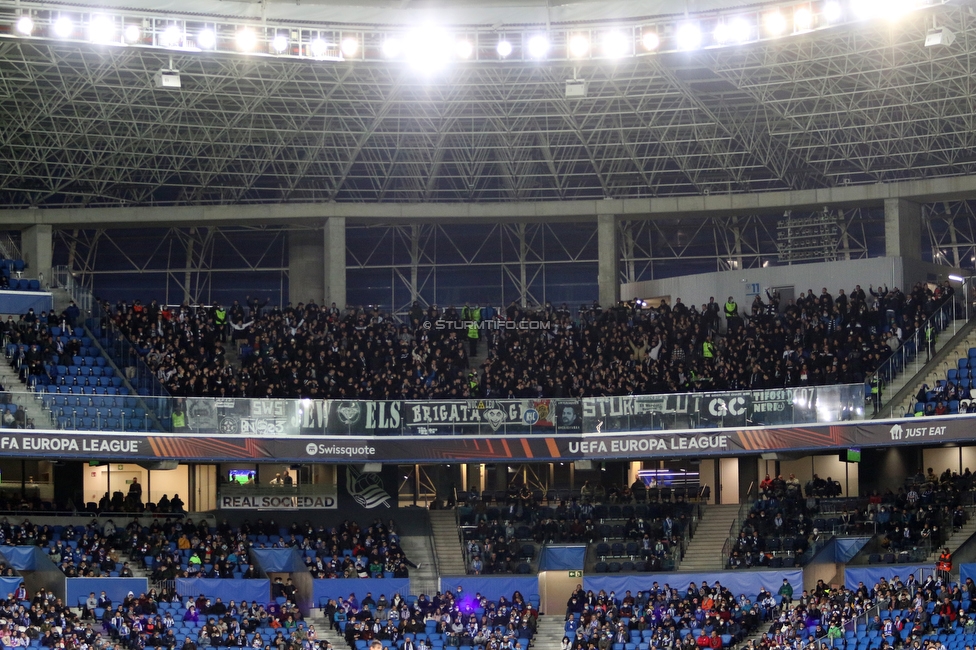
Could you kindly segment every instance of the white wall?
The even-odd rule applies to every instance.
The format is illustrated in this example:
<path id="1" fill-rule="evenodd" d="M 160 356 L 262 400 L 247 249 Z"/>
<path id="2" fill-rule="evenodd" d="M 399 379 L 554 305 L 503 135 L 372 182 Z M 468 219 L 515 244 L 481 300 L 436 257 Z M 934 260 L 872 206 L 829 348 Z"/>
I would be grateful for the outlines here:
<path id="1" fill-rule="evenodd" d="M 747 295 L 747 286 L 757 282 L 762 290 L 772 287 L 794 286 L 796 296 L 812 288 L 817 295 L 824 286 L 834 297 L 842 287 L 848 295 L 857 283 L 867 292 L 869 285 L 887 284 L 889 288 L 897 287 L 903 290 L 918 281 L 945 280 L 948 274 L 960 272 L 949 267 L 908 260 L 898 257 L 877 258 L 749 269 L 693 275 L 625 284 L 621 285 L 621 300 L 668 296 L 672 305 L 679 296 L 686 305 L 699 307 L 712 296 L 721 305 L 731 294 L 742 309 L 748 310 L 753 298 Z"/>
<path id="2" fill-rule="evenodd" d="M 922 450 L 922 456 L 924 469 L 927 473 L 928 468 L 932 467 L 936 475 L 941 475 L 947 468 L 955 472 L 961 472 L 960 463 L 960 451 L 958 447 L 937 447 Z"/>
<path id="3" fill-rule="evenodd" d="M 85 467 L 84 484 L 85 501 L 98 502 L 106 491 L 111 494 L 117 491 L 127 494 L 132 479 L 137 478 L 143 489 L 142 494 L 143 501 L 157 502 L 165 493 L 171 499 L 177 492 L 185 503 L 189 493 L 188 466 L 180 463 L 175 470 L 153 470 L 150 475 L 149 471 L 135 464 L 110 463 L 95 467 Z"/>

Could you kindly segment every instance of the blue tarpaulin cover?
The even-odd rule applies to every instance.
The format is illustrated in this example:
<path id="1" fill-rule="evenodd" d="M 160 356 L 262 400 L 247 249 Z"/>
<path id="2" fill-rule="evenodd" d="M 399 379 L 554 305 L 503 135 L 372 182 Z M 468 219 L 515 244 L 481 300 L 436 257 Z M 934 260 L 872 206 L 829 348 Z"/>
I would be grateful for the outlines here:
<path id="1" fill-rule="evenodd" d="M 201 594 L 212 599 L 219 597 L 226 604 L 233 600 L 238 604 L 243 600 L 250 602 L 255 601 L 261 604 L 266 604 L 270 602 L 270 579 L 227 579 L 205 578 L 177 578 L 176 583 L 177 592 L 182 598 L 191 597 L 195 598 Z"/>
<path id="2" fill-rule="evenodd" d="M 406 597 L 410 592 L 410 582 L 408 578 L 342 579 L 317 579 L 313 581 L 313 605 L 318 607 L 322 599 L 346 599 L 352 592 L 360 602 L 366 596 L 367 592 L 371 593 L 374 600 L 378 600 L 381 594 L 386 596 L 389 601 L 396 592 Z"/>
<path id="3" fill-rule="evenodd" d="M 541 556 L 540 560 L 539 571 L 560 570 L 582 570 L 584 566 L 586 546 L 546 546 Z"/>
<path id="4" fill-rule="evenodd" d="M 614 592 L 620 599 L 628 589 L 633 593 L 647 589 L 655 580 L 662 586 L 668 584 L 682 592 L 693 582 L 699 586 L 703 580 L 711 586 L 717 580 L 736 596 L 743 594 L 753 599 L 762 586 L 774 594 L 779 590 L 785 577 L 793 587 L 795 593 L 800 594 L 803 588 L 802 569 L 787 570 L 753 571 L 736 571 L 700 573 L 646 573 L 642 574 L 585 576 L 583 586 L 586 590 Z"/>
<path id="5" fill-rule="evenodd" d="M 860 567 L 845 567 L 845 585 L 850 589 L 856 589 L 859 582 L 863 582 L 870 590 L 883 577 L 890 581 L 896 574 L 903 581 L 907 579 L 908 575 L 920 571 L 922 579 L 935 571 L 934 564 L 885 564 Z"/>
<path id="6" fill-rule="evenodd" d="M 148 592 L 148 582 L 146 578 L 119 578 L 66 578 L 66 602 L 71 606 L 78 606 L 78 597 L 87 598 L 92 591 L 98 596 L 104 590 L 115 606 L 121 603 L 130 591 L 136 596 Z"/>

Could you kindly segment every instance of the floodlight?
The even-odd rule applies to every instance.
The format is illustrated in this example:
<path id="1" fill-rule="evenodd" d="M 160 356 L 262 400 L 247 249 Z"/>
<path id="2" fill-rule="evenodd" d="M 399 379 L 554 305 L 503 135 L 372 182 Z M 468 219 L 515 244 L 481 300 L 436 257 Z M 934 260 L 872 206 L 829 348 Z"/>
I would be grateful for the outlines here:
<path id="1" fill-rule="evenodd" d="M 544 35 L 538 34 L 531 37 L 528 42 L 528 52 L 531 57 L 537 59 L 544 58 L 547 54 L 550 46 L 548 38 Z"/>
<path id="2" fill-rule="evenodd" d="M 359 47 L 359 41 L 354 37 L 347 37 L 341 41 L 340 48 L 343 55 L 350 58 L 355 56 Z"/>
<path id="3" fill-rule="evenodd" d="M 181 44 L 183 36 L 181 29 L 177 25 L 173 24 L 166 27 L 159 38 L 161 44 L 166 47 L 177 47 Z"/>
<path id="4" fill-rule="evenodd" d="M 74 30 L 74 25 L 71 19 L 66 16 L 61 16 L 54 22 L 53 29 L 54 33 L 59 37 L 64 38 L 69 38 L 72 34 Z"/>
<path id="5" fill-rule="evenodd" d="M 963 282 L 965 279 L 962 277 L 957 275 L 951 274 L 947 276 L 949 280 L 957 282 Z"/>
<path id="6" fill-rule="evenodd" d="M 724 44 L 731 40 L 731 30 L 729 24 L 720 21 L 716 26 L 713 32 L 713 38 L 717 44 Z"/>
<path id="7" fill-rule="evenodd" d="M 813 26 L 813 16 L 811 11 L 808 8 L 802 7 L 794 10 L 794 27 L 795 31 L 800 32 L 809 31 Z"/>
<path id="8" fill-rule="evenodd" d="M 829 22 L 837 22 L 843 17 L 843 10 L 839 2 L 833 0 L 826 3 L 823 8 L 823 17 Z"/>
<path id="9" fill-rule="evenodd" d="M 507 57 L 511 54 L 513 50 L 513 46 L 509 41 L 505 40 L 500 40 L 497 44 L 496 48 L 497 54 L 503 58 Z"/>
<path id="10" fill-rule="evenodd" d="M 463 59 L 468 59 L 473 55 L 474 49 L 472 43 L 466 39 L 459 39 L 456 44 L 456 52 L 459 57 Z"/>
<path id="11" fill-rule="evenodd" d="M 660 44 L 660 39 L 657 32 L 648 30 L 643 33 L 642 38 L 642 45 L 647 50 L 653 50 L 658 48 Z"/>
<path id="12" fill-rule="evenodd" d="M 410 32 L 404 41 L 403 48 L 406 58 L 411 67 L 424 74 L 431 74 L 444 68 L 455 54 L 462 58 L 468 58 L 473 52 L 473 48 L 470 43 L 465 40 L 455 41 L 452 35 L 445 29 L 431 25 L 426 25 Z"/>
<path id="13" fill-rule="evenodd" d="M 683 23 L 677 30 L 676 38 L 679 49 L 686 50 L 693 50 L 700 46 L 702 39 L 701 31 L 698 25 L 694 23 Z"/>
<path id="14" fill-rule="evenodd" d="M 569 43 L 569 51 L 572 57 L 581 58 L 587 55 L 590 46 L 589 39 L 580 33 L 571 37 Z"/>
<path id="15" fill-rule="evenodd" d="M 628 41 L 625 35 L 618 31 L 613 31 L 604 34 L 602 40 L 603 52 L 605 56 L 612 58 L 620 58 L 624 56 L 628 53 Z"/>
<path id="16" fill-rule="evenodd" d="M 390 37 L 383 42 L 382 49 L 383 56 L 390 59 L 398 57 L 402 51 L 402 44 L 398 38 Z"/>
<path id="17" fill-rule="evenodd" d="M 235 36 L 236 45 L 239 50 L 244 52 L 251 51 L 256 47 L 257 41 L 257 37 L 254 31 L 249 28 L 243 28 L 238 30 Z"/>
<path id="18" fill-rule="evenodd" d="M 212 29 L 204 29 L 197 34 L 196 41 L 198 46 L 202 49 L 206 50 L 214 48 L 216 44 L 216 35 Z"/>
<path id="19" fill-rule="evenodd" d="M 772 36 L 780 36 L 787 30 L 787 20 L 781 11 L 774 11 L 766 14 L 763 19 L 764 26 L 768 34 Z"/>
<path id="20" fill-rule="evenodd" d="M 19 18 L 16 23 L 16 31 L 23 35 L 30 35 L 34 28 L 34 23 L 31 17 L 27 15 L 24 15 Z"/>
<path id="21" fill-rule="evenodd" d="M 955 39 L 954 33 L 947 28 L 942 28 L 936 28 L 928 31 L 924 43 L 926 47 L 945 46 L 951 46 Z"/>
<path id="22" fill-rule="evenodd" d="M 108 16 L 102 15 L 97 15 L 92 17 L 89 26 L 89 40 L 95 43 L 99 43 L 103 44 L 112 42 L 116 38 L 115 33 L 115 25 L 113 19 Z"/>
<path id="23" fill-rule="evenodd" d="M 750 39 L 752 32 L 752 27 L 749 21 L 742 17 L 737 17 L 730 22 L 729 27 L 729 32 L 730 40 L 735 42 L 742 43 Z"/>
<path id="24" fill-rule="evenodd" d="M 280 54 L 285 52 L 288 48 L 289 44 L 289 37 L 283 33 L 277 33 L 272 40 L 272 47 L 274 51 Z"/>
<path id="25" fill-rule="evenodd" d="M 327 53 L 328 47 L 328 43 L 321 38 L 315 38 L 310 44 L 310 51 L 314 57 L 323 57 Z"/>
<path id="26" fill-rule="evenodd" d="M 138 42 L 141 38 L 141 30 L 139 26 L 135 24 L 129 24 L 124 28 L 123 35 L 126 42 L 131 44 Z"/>

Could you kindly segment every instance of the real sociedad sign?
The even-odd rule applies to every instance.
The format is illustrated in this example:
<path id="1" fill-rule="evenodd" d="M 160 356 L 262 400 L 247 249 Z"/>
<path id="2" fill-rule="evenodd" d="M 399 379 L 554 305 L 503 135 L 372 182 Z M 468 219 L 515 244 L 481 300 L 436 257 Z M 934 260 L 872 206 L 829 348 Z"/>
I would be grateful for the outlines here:
<path id="1" fill-rule="evenodd" d="M 226 493 L 220 495 L 218 499 L 218 508 L 225 510 L 252 510 L 256 511 L 277 510 L 290 510 L 294 511 L 315 510 L 328 510 L 337 509 L 337 500 L 335 495 L 236 495 Z"/>

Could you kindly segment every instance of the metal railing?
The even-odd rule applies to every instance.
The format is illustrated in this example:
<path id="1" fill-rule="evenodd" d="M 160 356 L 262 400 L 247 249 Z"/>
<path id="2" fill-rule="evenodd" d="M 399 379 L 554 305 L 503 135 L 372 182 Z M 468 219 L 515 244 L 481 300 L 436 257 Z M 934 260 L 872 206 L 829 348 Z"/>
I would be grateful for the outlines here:
<path id="1" fill-rule="evenodd" d="M 951 326 L 951 336 L 955 335 L 958 330 L 955 316 L 956 302 L 950 299 L 945 301 L 928 317 L 920 325 L 910 336 L 902 340 L 897 349 L 893 351 L 868 379 L 870 385 L 878 384 L 880 393 L 879 406 L 891 408 L 893 404 L 885 403 L 884 396 L 885 389 L 900 373 L 908 371 L 916 375 L 937 352 L 935 340 L 926 341 L 926 330 L 931 323 L 937 336 Z"/>

